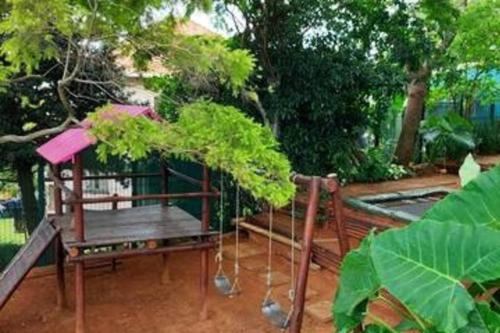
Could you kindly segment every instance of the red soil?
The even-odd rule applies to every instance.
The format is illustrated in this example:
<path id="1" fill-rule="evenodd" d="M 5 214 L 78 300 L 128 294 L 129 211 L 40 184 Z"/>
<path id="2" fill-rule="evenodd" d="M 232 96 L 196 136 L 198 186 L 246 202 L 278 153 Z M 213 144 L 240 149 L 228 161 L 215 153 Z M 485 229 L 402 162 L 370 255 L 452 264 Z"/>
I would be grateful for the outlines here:
<path id="1" fill-rule="evenodd" d="M 226 298 L 219 295 L 211 285 L 209 292 L 210 307 L 209 320 L 203 321 L 198 320 L 198 254 L 194 252 L 171 255 L 171 283 L 167 285 L 160 284 L 161 264 L 161 257 L 141 257 L 122 261 L 116 273 L 107 268 L 88 270 L 86 276 L 87 332 L 95 333 L 114 332 L 126 333 L 223 332 L 242 332 L 249 333 L 280 332 L 267 322 L 260 312 L 260 303 L 265 292 L 264 280 L 259 275 L 261 271 L 242 269 L 241 283 L 243 290 L 242 294 L 234 298 Z M 54 275 L 27 278 L 0 314 L 0 333 L 23 333 L 27 332 L 48 333 L 72 333 L 74 329 L 73 302 L 73 274 L 68 272 L 67 277 L 68 299 L 70 306 L 69 310 L 59 311 L 56 306 L 56 284 Z M 326 300 L 331 301 L 337 285 L 337 276 L 325 270 L 310 272 L 309 288 L 314 292 L 306 304 L 312 304 Z M 332 322 L 323 323 L 305 314 L 302 333 L 332 333 Z M 273 263 L 275 270 L 289 275 L 290 268 L 289 261 L 284 258 L 275 256 Z M 288 307 L 286 298 L 287 286 L 276 287 L 276 297 L 282 305 Z M 264 268 L 266 255 L 260 255 L 242 259 L 242 264 L 247 260 L 261 260 Z M 385 318 L 392 322 L 397 319 L 388 315 L 386 310 L 382 309 Z M 231 272 L 232 262 L 226 260 L 226 272 Z M 216 265 L 211 265 L 213 271 Z"/>

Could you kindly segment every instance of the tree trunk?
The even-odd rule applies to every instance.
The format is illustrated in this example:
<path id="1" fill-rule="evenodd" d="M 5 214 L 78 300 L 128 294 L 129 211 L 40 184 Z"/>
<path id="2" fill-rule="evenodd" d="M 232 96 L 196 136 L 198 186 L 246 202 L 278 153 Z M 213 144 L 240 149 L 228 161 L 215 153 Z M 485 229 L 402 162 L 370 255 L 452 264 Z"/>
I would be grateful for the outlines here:
<path id="1" fill-rule="evenodd" d="M 422 117 L 424 104 L 427 91 L 427 87 L 425 81 L 421 80 L 415 80 L 408 85 L 408 99 L 403 121 L 401 132 L 396 149 L 395 155 L 398 162 L 406 166 L 408 166 L 412 159 L 415 142 Z"/>
<path id="2" fill-rule="evenodd" d="M 26 227 L 29 235 L 36 228 L 37 224 L 37 201 L 35 195 L 35 189 L 33 180 L 32 165 L 30 162 L 17 160 L 14 164 L 15 169 L 17 174 L 17 180 L 21 193 L 24 216 L 23 216 L 26 223 Z"/>

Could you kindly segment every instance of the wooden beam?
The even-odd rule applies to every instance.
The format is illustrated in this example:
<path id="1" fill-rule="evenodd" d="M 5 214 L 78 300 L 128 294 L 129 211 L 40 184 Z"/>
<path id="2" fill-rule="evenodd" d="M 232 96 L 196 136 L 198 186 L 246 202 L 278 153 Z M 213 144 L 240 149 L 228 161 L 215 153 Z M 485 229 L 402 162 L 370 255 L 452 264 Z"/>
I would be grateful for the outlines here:
<path id="1" fill-rule="evenodd" d="M 123 196 L 110 196 L 95 198 L 76 198 L 72 200 L 67 200 L 63 203 L 69 204 L 73 204 L 77 203 L 84 204 L 91 204 L 113 202 L 140 201 L 138 200 L 151 200 L 174 199 L 192 199 L 210 197 L 216 197 L 220 195 L 218 192 L 202 192 L 191 192 L 181 193 L 159 194 L 147 194 L 143 195 Z"/>
<path id="2" fill-rule="evenodd" d="M 290 327 L 290 333 L 300 333 L 302 325 L 307 284 L 313 243 L 314 228 L 319 202 L 319 198 L 321 182 L 321 178 L 317 177 L 312 177 L 309 183 L 309 200 L 306 215 L 303 238 L 302 241 L 302 250 L 297 279 L 294 303 L 294 310 L 291 318 Z"/>
<path id="3" fill-rule="evenodd" d="M 201 250 L 207 250 L 213 248 L 216 244 L 210 241 L 206 241 L 202 243 L 185 244 L 174 246 L 162 247 L 151 249 L 147 248 L 108 252 L 83 255 L 85 254 L 79 254 L 75 257 L 70 257 L 69 260 L 70 262 L 74 262 L 75 264 L 87 261 L 103 260 L 126 258 L 137 256 L 156 255 L 165 253 L 178 252 Z"/>

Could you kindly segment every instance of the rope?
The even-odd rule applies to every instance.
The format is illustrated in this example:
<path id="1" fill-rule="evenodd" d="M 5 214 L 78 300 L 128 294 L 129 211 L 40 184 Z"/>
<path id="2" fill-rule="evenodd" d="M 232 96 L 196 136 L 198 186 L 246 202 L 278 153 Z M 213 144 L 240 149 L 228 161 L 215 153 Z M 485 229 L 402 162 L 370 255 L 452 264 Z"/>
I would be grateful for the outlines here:
<path id="1" fill-rule="evenodd" d="M 216 275 L 218 276 L 223 275 L 223 231 L 224 213 L 223 215 L 224 209 L 224 199 L 223 201 L 224 195 L 224 179 L 222 171 L 220 174 L 220 206 L 219 215 L 220 213 L 219 220 L 219 247 L 218 252 L 215 258 L 215 259 L 218 264 L 218 270 Z"/>
<path id="2" fill-rule="evenodd" d="M 273 210 L 272 206 L 270 206 L 269 215 L 269 220 L 268 241 L 268 248 L 267 269 L 267 285 L 269 289 L 272 287 L 272 246 L 273 224 Z"/>

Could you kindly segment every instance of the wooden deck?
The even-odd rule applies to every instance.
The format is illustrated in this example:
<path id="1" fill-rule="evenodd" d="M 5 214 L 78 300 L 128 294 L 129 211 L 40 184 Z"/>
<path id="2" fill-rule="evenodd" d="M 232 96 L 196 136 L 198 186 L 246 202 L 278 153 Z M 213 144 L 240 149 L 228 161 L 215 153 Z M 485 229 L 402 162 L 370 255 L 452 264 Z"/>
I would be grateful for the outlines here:
<path id="1" fill-rule="evenodd" d="M 87 247 L 96 246 L 101 246 L 125 243 L 130 242 L 138 242 L 152 240 L 165 240 L 190 237 L 209 236 L 212 232 L 203 232 L 200 221 L 188 213 L 178 207 L 174 206 L 164 207 L 160 205 L 153 205 L 106 211 L 97 211 L 85 210 L 84 214 L 85 224 L 85 243 L 78 243 L 75 236 L 75 231 L 71 223 L 73 218 L 73 214 L 66 214 L 59 218 L 56 218 L 55 224 L 61 228 L 62 241 L 66 247 L 79 246 L 83 245 Z"/>

